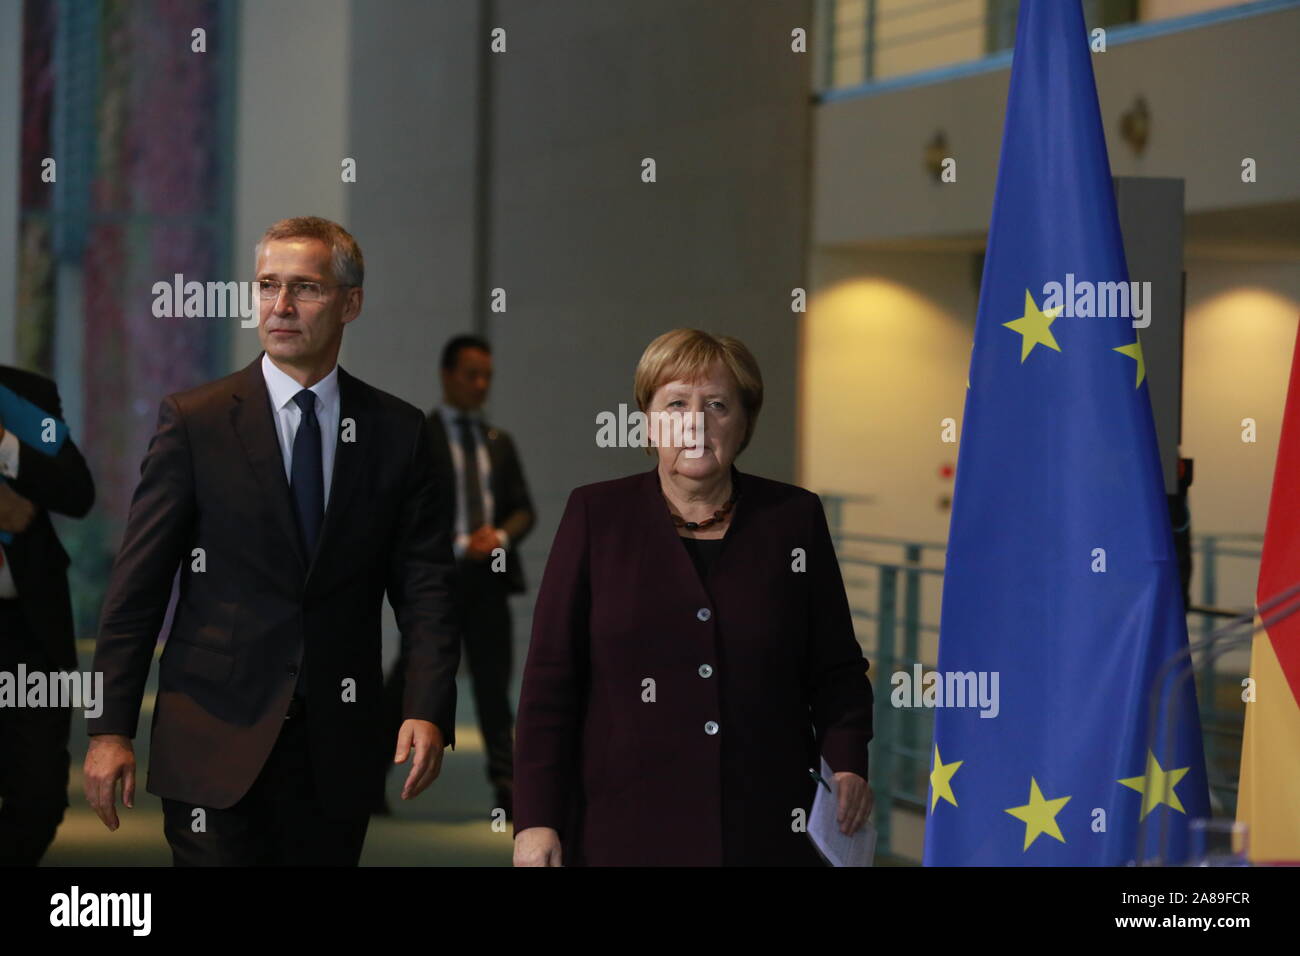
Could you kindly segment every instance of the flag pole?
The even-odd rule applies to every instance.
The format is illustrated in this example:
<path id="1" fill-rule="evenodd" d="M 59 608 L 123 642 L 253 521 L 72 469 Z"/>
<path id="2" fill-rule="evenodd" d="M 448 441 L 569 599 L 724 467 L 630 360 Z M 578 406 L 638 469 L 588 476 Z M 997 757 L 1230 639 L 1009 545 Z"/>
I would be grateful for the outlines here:
<path id="1" fill-rule="evenodd" d="M 1191 659 L 1193 653 L 1199 650 L 1207 651 L 1205 661 L 1215 660 L 1232 650 L 1250 643 L 1255 635 L 1300 610 L 1300 581 L 1270 598 L 1248 614 L 1242 614 L 1197 642 L 1189 642 L 1188 646 L 1165 660 L 1149 692 L 1148 751 L 1156 754 L 1155 739 L 1163 696 L 1165 713 L 1163 746 L 1159 750 L 1161 764 L 1169 760 L 1173 747 L 1173 722 L 1169 711 L 1170 701 L 1175 701 L 1183 683 L 1195 673 L 1195 662 Z M 1152 860 L 1144 860 L 1147 820 L 1144 816 L 1139 822 L 1135 859 L 1139 865 L 1163 865 L 1168 853 L 1169 813 L 1161 816 L 1160 838 L 1157 856 Z M 1152 783 L 1149 765 L 1144 778 L 1144 792 Z M 1168 695 L 1164 695 L 1164 686 L 1172 677 L 1174 684 Z M 1265 619 L 1265 613 L 1271 614 L 1281 606 L 1281 611 Z M 1257 626 L 1254 622 L 1257 616 L 1261 620 Z"/>

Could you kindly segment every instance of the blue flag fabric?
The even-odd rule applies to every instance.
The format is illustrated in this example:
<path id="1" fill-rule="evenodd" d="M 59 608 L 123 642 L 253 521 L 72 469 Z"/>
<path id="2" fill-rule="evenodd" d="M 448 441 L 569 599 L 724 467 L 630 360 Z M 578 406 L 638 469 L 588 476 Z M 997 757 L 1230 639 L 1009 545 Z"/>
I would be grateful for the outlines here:
<path id="1" fill-rule="evenodd" d="M 1208 815 L 1208 794 L 1195 689 L 1186 682 L 1170 710 L 1174 747 L 1148 751 L 1149 695 L 1162 662 L 1187 646 L 1186 623 L 1142 355 L 1130 314 L 1100 318 L 1098 311 L 1117 312 L 1117 286 L 1097 298 L 1097 283 L 1128 281 L 1085 26 L 1078 0 L 1024 0 L 1021 5 L 998 178 L 975 332 L 946 560 L 938 664 L 945 705 L 936 711 L 924 856 L 926 865 L 1117 865 L 1154 858 L 1164 826 L 1169 860 L 1186 855 L 1190 820 Z M 998 693 L 995 707 L 953 706 L 962 674 Z M 1139 823 L 1145 820 L 1145 849 L 1139 854 Z"/>
<path id="2" fill-rule="evenodd" d="M 56 455 L 67 437 L 68 429 L 62 421 L 52 418 L 49 413 L 0 384 L 0 422 L 23 443 L 49 456 Z M 11 533 L 0 531 L 0 544 L 12 543 L 13 537 Z"/>

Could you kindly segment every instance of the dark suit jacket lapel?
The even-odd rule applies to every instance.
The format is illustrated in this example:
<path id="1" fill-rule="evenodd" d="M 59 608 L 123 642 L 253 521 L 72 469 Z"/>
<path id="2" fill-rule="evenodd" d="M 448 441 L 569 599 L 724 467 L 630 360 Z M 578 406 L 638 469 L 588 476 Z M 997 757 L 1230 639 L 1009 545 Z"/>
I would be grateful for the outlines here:
<path id="1" fill-rule="evenodd" d="M 437 465 L 452 469 L 452 463 L 447 429 L 439 411 L 435 408 L 427 417 L 431 428 L 433 445 L 433 454 Z"/>
<path id="2" fill-rule="evenodd" d="M 642 475 L 639 508 L 645 529 L 646 554 L 658 555 L 651 565 L 659 569 L 660 583 L 668 593 L 685 593 L 691 589 L 695 590 L 701 606 L 708 603 L 706 590 L 674 525 L 661 489 L 657 466 Z"/>
<path id="3" fill-rule="evenodd" d="M 516 503 L 506 500 L 506 474 L 505 445 L 501 440 L 498 430 L 484 422 L 483 427 L 483 434 L 487 449 L 491 471 L 490 479 L 495 515 L 491 516 L 491 520 L 494 525 L 510 513 Z"/>
<path id="4" fill-rule="evenodd" d="M 327 549 L 346 521 L 350 499 L 359 481 L 370 440 L 373 424 L 367 394 L 362 384 L 340 367 L 338 371 L 338 383 L 340 399 L 339 433 L 336 437 L 336 448 L 328 503 L 315 556 L 311 562 L 308 574 L 309 580 L 319 564 L 321 555 L 328 553 Z M 352 440 L 343 441 L 345 435 Z"/>
<path id="5" fill-rule="evenodd" d="M 296 557 L 301 572 L 305 577 L 307 564 L 301 543 L 288 481 L 285 475 L 284 462 L 268 393 L 261 368 L 261 355 L 243 371 L 234 392 L 231 419 L 260 487 L 270 500 L 271 507 L 291 553 Z"/>

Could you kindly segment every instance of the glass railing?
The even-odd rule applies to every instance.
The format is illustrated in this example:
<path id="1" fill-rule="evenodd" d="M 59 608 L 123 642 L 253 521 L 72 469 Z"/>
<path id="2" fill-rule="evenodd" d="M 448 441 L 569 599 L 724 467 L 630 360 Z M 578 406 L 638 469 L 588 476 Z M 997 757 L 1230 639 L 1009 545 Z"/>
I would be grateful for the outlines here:
<path id="1" fill-rule="evenodd" d="M 960 75 L 962 67 L 1003 66 L 1013 45 L 1020 0 L 815 0 L 814 54 L 816 91 L 824 97 L 870 89 L 887 81 L 931 75 L 936 79 Z M 1192 28 L 1289 4 L 1290 0 L 1081 0 L 1088 32 L 1103 28 L 1116 42 L 1157 31 Z"/>
<path id="2" fill-rule="evenodd" d="M 853 504 L 867 500 L 859 496 L 821 492 L 861 645 L 869 662 L 875 696 L 875 735 L 870 747 L 879 855 L 892 856 L 897 813 L 925 816 L 934 716 L 930 708 L 896 708 L 890 704 L 891 678 L 894 673 L 935 670 L 939 629 L 937 612 L 942 586 L 945 544 L 867 534 L 850 530 L 845 516 Z M 1196 676 L 1212 802 L 1215 815 L 1235 816 L 1245 710 L 1240 697 L 1245 668 L 1197 657 Z M 1188 629 L 1193 640 L 1207 635 L 1226 618 L 1249 612 L 1249 608 L 1221 607 L 1218 603 L 1221 572 L 1228 559 L 1247 563 L 1234 569 L 1238 579 L 1256 579 L 1262 535 L 1246 533 L 1218 533 L 1194 535 L 1192 603 L 1188 610 Z"/>

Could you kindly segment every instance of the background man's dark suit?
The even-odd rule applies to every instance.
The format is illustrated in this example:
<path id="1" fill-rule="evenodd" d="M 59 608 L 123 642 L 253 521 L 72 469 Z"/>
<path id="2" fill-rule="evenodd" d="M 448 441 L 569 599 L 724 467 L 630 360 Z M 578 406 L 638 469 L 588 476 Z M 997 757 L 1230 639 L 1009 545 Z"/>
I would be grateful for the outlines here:
<path id="1" fill-rule="evenodd" d="M 31 501 L 37 510 L 29 527 L 4 548 L 19 598 L 0 602 L 0 670 L 14 672 L 21 661 L 31 671 L 76 670 L 75 634 L 67 578 L 68 558 L 51 523 L 49 511 L 82 518 L 95 501 L 93 479 L 77 446 L 68 438 L 54 457 L 20 443 L 18 475 L 8 482 L 14 491 Z M 35 864 L 53 839 L 66 807 L 69 762 L 68 745 L 70 710 L 45 708 L 0 712 L 0 863 Z M 63 413 L 56 384 L 40 375 L 0 366 L 0 383 L 60 420 Z"/>
<path id="2" fill-rule="evenodd" d="M 485 562 L 462 559 L 457 562 L 456 601 L 488 763 L 487 774 L 497 793 L 497 799 L 510 803 L 513 773 L 513 712 L 509 699 L 513 633 L 508 596 L 525 590 L 525 581 L 517 548 L 535 524 L 535 514 L 517 451 L 508 433 L 484 424 L 481 433 L 488 449 L 493 509 L 486 522 L 508 534 L 505 572 L 493 572 L 491 559 Z M 455 489 L 457 480 L 445 424 L 436 410 L 428 416 L 434 451 L 434 466 L 440 486 Z M 390 730 L 399 722 L 392 703 L 400 699 L 404 661 L 399 659 L 388 687 L 389 712 L 387 720 Z M 453 535 L 454 508 L 445 513 L 445 534 Z"/>
<path id="3" fill-rule="evenodd" d="M 395 611 L 408 664 L 401 716 L 434 722 L 449 745 L 454 744 L 455 676 L 460 651 L 449 598 L 453 565 L 446 518 L 452 489 L 435 475 L 430 432 L 421 411 L 338 370 L 341 426 L 354 421 L 354 441 L 338 440 L 330 497 L 315 556 L 303 554 L 260 358 L 239 373 L 163 401 L 105 601 L 95 665 L 105 676 L 105 714 L 90 723 L 90 732 L 134 735 L 150 660 L 178 565 L 181 595 L 161 661 L 148 782 L 150 793 L 204 807 L 229 808 L 246 794 L 273 751 L 303 667 L 308 701 L 305 720 L 316 789 L 331 812 L 364 815 L 369 809 L 373 744 L 381 716 L 381 607 L 385 589 Z M 343 700 L 343 681 L 355 680 L 355 703 Z M 206 570 L 195 571 L 195 548 L 205 551 Z"/>
<path id="4" fill-rule="evenodd" d="M 493 499 L 493 514 L 488 516 L 488 522 L 506 532 L 509 537 L 504 576 L 509 594 L 522 593 L 525 589 L 525 580 L 517 548 L 535 524 L 535 513 L 516 448 L 508 433 L 484 423 L 482 433 L 486 442 L 491 466 L 491 488 Z M 435 468 L 443 481 L 453 488 L 456 479 L 447 432 L 441 416 L 435 412 L 427 416 L 433 438 Z"/>

